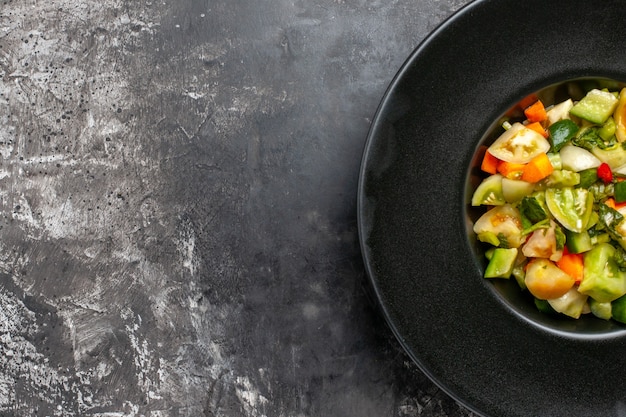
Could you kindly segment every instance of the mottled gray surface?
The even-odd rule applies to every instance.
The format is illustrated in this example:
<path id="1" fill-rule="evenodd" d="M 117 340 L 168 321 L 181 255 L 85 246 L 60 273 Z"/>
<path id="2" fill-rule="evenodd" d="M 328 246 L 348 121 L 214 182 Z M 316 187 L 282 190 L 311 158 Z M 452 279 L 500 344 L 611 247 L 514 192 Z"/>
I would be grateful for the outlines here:
<path id="1" fill-rule="evenodd" d="M 215 0 L 145 1 L 3 0 L 0 6 L 0 416 L 294 416 L 394 416 L 459 417 L 472 415 L 435 387 L 406 357 L 368 298 L 356 227 L 355 198 L 360 157 L 371 118 L 387 85 L 410 51 L 434 28 L 467 0 Z"/>

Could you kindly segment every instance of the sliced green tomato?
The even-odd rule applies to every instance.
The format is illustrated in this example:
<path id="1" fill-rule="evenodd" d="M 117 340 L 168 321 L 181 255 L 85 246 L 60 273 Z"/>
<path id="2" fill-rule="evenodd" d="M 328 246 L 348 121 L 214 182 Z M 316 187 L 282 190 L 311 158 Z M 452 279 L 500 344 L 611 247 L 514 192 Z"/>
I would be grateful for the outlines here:
<path id="1" fill-rule="evenodd" d="M 593 195 L 585 189 L 581 188 L 564 187 L 562 188 L 550 188 L 545 191 L 546 204 L 550 212 L 561 225 L 572 232 L 580 233 L 585 230 L 591 216 L 593 204 Z"/>
<path id="2" fill-rule="evenodd" d="M 505 201 L 509 203 L 513 203 L 519 201 L 524 197 L 530 195 L 533 191 L 535 187 L 535 184 L 520 180 L 509 179 L 505 177 L 502 180 L 502 194 Z"/>
<path id="3" fill-rule="evenodd" d="M 542 153 L 547 153 L 551 146 L 547 139 L 537 132 L 524 126 L 523 124 L 516 122 L 497 139 L 488 149 L 491 154 L 499 159 L 509 162 L 523 164 L 527 163 L 535 157 Z"/>
<path id="4" fill-rule="evenodd" d="M 488 231 L 498 237 L 500 246 L 510 248 L 518 248 L 524 240 L 524 236 L 522 236 L 522 225 L 521 216 L 518 209 L 509 204 L 495 207 L 489 210 L 480 217 L 474 224 L 473 231 L 479 236 Z"/>
<path id="5" fill-rule="evenodd" d="M 499 174 L 493 174 L 482 181 L 474 192 L 471 202 L 472 206 L 489 205 L 493 206 L 506 204 L 504 196 L 503 197 L 502 182 L 503 176 Z"/>

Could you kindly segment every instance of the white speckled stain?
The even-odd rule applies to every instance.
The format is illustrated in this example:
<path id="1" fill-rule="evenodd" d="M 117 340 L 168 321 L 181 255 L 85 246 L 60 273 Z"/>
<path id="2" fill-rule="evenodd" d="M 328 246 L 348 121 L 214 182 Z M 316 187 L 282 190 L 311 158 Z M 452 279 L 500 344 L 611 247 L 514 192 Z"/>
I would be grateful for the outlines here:
<path id="1" fill-rule="evenodd" d="M 0 292 L 0 343 L 3 353 L 0 357 L 0 367 L 2 371 L 0 378 L 0 414 L 15 409 L 15 403 L 19 400 L 15 396 L 15 386 L 18 381 L 31 386 L 33 396 L 43 402 L 55 401 L 49 396 L 52 391 L 60 394 L 67 393 L 84 398 L 90 395 L 86 387 L 77 385 L 71 381 L 69 377 L 60 373 L 61 370 L 51 368 L 48 364 L 45 357 L 25 336 L 39 330 L 34 321 L 34 314 L 27 309 L 13 294 Z M 54 415 L 59 416 L 68 415 L 63 407 L 56 407 Z M 29 411 L 34 414 L 35 409 L 21 411 Z"/>
<path id="2" fill-rule="evenodd" d="M 131 127 L 109 114 L 132 99 L 124 74 L 118 72 L 114 59 L 106 56 L 142 34 L 153 34 L 160 27 L 153 10 L 146 8 L 144 13 L 122 13 L 116 20 L 109 17 L 125 7 L 122 1 L 107 1 L 82 4 L 67 0 L 38 3 L 35 14 L 29 1 L 5 3 L 0 11 L 0 42 L 8 46 L 0 50 L 0 156 L 3 160 L 0 174 L 0 210 L 13 221 L 24 242 L 57 242 L 68 249 L 68 257 L 94 270 L 93 276 L 85 276 L 86 283 L 69 295 L 55 298 L 39 293 L 42 283 L 19 277 L 19 271 L 35 265 L 27 252 L 20 255 L 0 246 L 0 272 L 12 275 L 15 284 L 27 295 L 40 298 L 55 309 L 63 321 L 62 331 L 73 350 L 73 368 L 62 374 L 26 336 L 40 331 L 35 316 L 14 294 L 0 292 L 0 415 L 14 411 L 22 415 L 33 415 L 36 411 L 29 402 L 16 397 L 15 385 L 18 379 L 47 407 L 48 413 L 60 416 L 92 415 L 102 417 L 169 416 L 167 409 L 186 400 L 189 383 L 181 383 L 189 369 L 180 369 L 179 363 L 187 360 L 185 346 L 167 338 L 167 333 L 174 325 L 176 302 L 185 303 L 184 291 L 194 289 L 169 285 L 161 267 L 147 259 L 148 254 L 127 236 L 142 228 L 175 226 L 161 223 L 162 211 L 157 202 L 140 193 L 134 200 L 127 191 L 142 190 L 142 177 L 135 175 L 138 170 L 148 171 L 159 164 L 142 154 Z M 29 155 L 28 126 L 57 127 L 61 108 L 73 109 L 72 118 L 83 117 L 82 129 L 69 131 L 65 146 L 36 155 Z M 71 191 L 80 187 L 92 172 L 130 170 L 133 175 L 116 175 L 125 182 L 111 184 L 110 199 L 88 204 Z M 104 305 L 99 301 L 105 292 L 127 290 L 135 285 L 144 285 L 151 294 L 148 307 L 157 322 L 145 323 L 133 309 L 133 299 L 121 291 L 118 304 Z M 194 230 L 187 224 L 176 241 L 182 269 L 193 277 L 197 268 Z M 223 374 L 229 359 L 222 356 L 219 344 L 206 340 L 216 377 Z M 115 397 L 92 392 L 92 382 L 122 377 Z M 70 57 L 80 58 L 81 54 L 104 54 L 98 69 L 62 63 Z M 131 351 L 93 356 L 118 338 L 121 329 Z M 84 33 L 87 37 L 95 27 L 103 30 L 93 37 L 91 48 L 78 53 L 79 43 L 67 33 Z M 103 255 L 109 270 L 120 270 L 119 274 L 105 277 L 92 268 Z M 125 400 L 127 386 L 142 394 L 141 398 Z M 77 105 L 81 96 L 90 103 L 83 115 Z M 121 200 L 114 195 L 124 196 L 131 210 L 119 210 Z M 86 247 L 76 248 L 70 243 L 84 241 L 88 238 L 92 243 Z M 54 174 L 56 168 L 70 168 L 73 175 Z M 133 362 L 125 362 L 121 354 L 129 354 Z M 193 331 L 193 320 L 205 320 L 199 317 L 187 319 Z M 187 93 L 190 97 L 201 98 L 203 93 Z M 109 143 L 108 137 L 125 139 Z M 156 354 L 163 351 L 170 355 L 166 358 Z M 138 265 L 126 272 L 127 265 Z M 105 242 L 114 249 L 107 252 Z M 58 27 L 50 30 L 51 21 Z"/>
<path id="3" fill-rule="evenodd" d="M 261 395 L 255 387 L 251 383 L 248 377 L 236 377 L 236 394 L 245 408 L 248 415 L 254 415 L 260 417 L 267 417 L 259 411 L 268 403 L 268 399 Z"/>
<path id="4" fill-rule="evenodd" d="M 192 226 L 187 222 L 183 222 L 180 228 L 178 243 L 178 247 L 182 261 L 182 266 L 190 272 L 191 276 L 195 276 L 196 273 L 198 260 L 195 253 L 196 240 L 196 236 Z"/>

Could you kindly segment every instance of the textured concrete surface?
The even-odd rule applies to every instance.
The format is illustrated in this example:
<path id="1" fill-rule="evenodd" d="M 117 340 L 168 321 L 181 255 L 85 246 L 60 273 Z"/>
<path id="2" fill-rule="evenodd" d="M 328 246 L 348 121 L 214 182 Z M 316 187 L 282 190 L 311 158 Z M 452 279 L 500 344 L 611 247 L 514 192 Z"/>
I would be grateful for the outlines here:
<path id="1" fill-rule="evenodd" d="M 0 416 L 393 416 L 458 417 L 472 415 L 435 387 L 406 357 L 368 299 L 356 228 L 355 197 L 360 158 L 370 121 L 388 83 L 409 53 L 434 28 L 467 0 L 259 0 L 101 1 L 47 0 L 1 0 L 0 11 Z"/>

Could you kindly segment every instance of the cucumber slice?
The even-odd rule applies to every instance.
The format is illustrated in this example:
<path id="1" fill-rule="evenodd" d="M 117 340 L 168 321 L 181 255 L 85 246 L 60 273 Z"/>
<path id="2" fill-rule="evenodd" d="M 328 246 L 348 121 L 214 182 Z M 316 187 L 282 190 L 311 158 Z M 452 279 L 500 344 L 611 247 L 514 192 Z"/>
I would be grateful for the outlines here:
<path id="1" fill-rule="evenodd" d="M 579 172 L 580 177 L 580 181 L 578 187 L 584 188 L 588 188 L 598 180 L 597 168 L 589 168 Z"/>
<path id="2" fill-rule="evenodd" d="M 585 252 L 591 250 L 593 246 L 592 243 L 591 238 L 586 230 L 578 233 L 565 229 L 566 241 L 566 245 L 569 252 L 576 254 Z"/>
<path id="3" fill-rule="evenodd" d="M 493 252 L 493 254 L 485 270 L 484 277 L 487 278 L 510 278 L 518 253 L 518 248 L 496 248 Z"/>
<path id="4" fill-rule="evenodd" d="M 578 125 L 570 119 L 565 119 L 557 122 L 551 125 L 548 130 L 553 152 L 557 152 L 564 146 L 570 142 L 572 138 L 574 138 L 579 129 Z"/>
<path id="5" fill-rule="evenodd" d="M 602 124 L 612 115 L 618 104 L 618 98 L 613 94 L 609 92 L 596 89 L 593 89 L 570 109 L 570 114 L 596 124 Z"/>
<path id="6" fill-rule="evenodd" d="M 606 121 L 598 130 L 598 134 L 603 140 L 607 142 L 610 141 L 615 134 L 616 132 L 616 124 L 613 118 L 614 117 L 609 117 Z"/>
<path id="7" fill-rule="evenodd" d="M 625 295 L 611 302 L 611 308 L 612 318 L 617 321 L 622 323 L 626 323 L 626 295 Z"/>
<path id="8" fill-rule="evenodd" d="M 626 181 L 622 181 L 615 183 L 614 190 L 614 195 L 616 202 L 621 203 L 626 201 Z"/>

